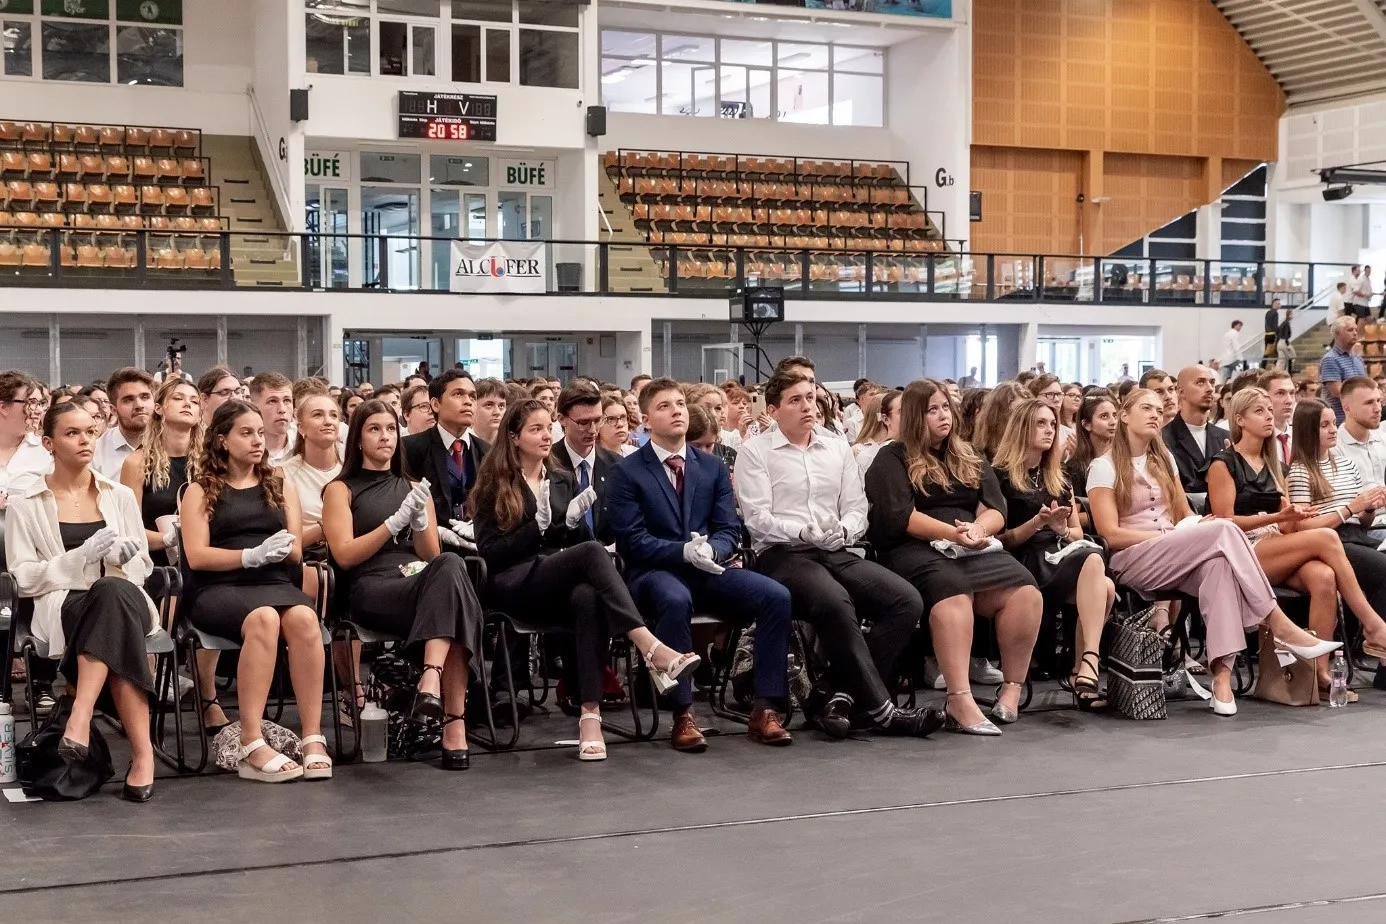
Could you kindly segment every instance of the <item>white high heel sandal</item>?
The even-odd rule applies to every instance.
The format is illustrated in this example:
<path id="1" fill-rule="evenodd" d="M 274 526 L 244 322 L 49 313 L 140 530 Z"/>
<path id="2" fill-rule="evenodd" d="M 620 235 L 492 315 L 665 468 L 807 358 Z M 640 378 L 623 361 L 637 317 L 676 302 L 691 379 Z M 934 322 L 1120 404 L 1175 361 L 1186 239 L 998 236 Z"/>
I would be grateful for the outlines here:
<path id="1" fill-rule="evenodd" d="M 580 714 L 579 727 L 579 760 L 584 761 L 599 761 L 607 759 L 607 749 L 605 741 L 597 739 L 581 739 L 581 725 L 582 721 L 595 720 L 600 727 L 603 723 L 601 714 L 597 712 L 589 712 L 585 711 Z"/>
<path id="2" fill-rule="evenodd" d="M 281 783 L 295 780 L 303 776 L 304 772 L 302 765 L 289 769 L 284 769 L 286 765 L 293 762 L 289 757 L 276 752 L 274 756 L 261 767 L 257 768 L 250 763 L 248 759 L 253 752 L 262 747 L 269 747 L 263 738 L 259 738 L 249 744 L 240 747 L 237 769 L 239 778 L 264 783 Z"/>
<path id="3" fill-rule="evenodd" d="M 701 658 L 697 654 L 687 653 L 680 655 L 664 670 L 656 668 L 653 659 L 654 654 L 659 648 L 669 648 L 657 639 L 654 644 L 643 656 L 651 677 L 659 693 L 663 694 L 677 686 L 679 678 L 684 674 L 695 669 L 701 662 Z"/>

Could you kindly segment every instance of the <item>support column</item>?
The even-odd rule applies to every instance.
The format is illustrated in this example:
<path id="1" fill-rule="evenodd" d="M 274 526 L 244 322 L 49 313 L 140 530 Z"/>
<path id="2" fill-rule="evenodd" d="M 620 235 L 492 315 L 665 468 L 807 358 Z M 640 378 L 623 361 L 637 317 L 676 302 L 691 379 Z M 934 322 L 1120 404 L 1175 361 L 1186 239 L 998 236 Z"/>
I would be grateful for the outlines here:
<path id="1" fill-rule="evenodd" d="M 668 377 L 672 377 L 672 323 L 668 321 L 664 321 L 662 328 L 663 376 Z"/>
<path id="2" fill-rule="evenodd" d="M 1086 153 L 1083 189 L 1086 200 L 1081 206 L 1076 206 L 1080 211 L 1080 255 L 1102 254 L 1106 252 L 1103 216 L 1103 203 L 1096 201 L 1105 197 L 1104 186 L 1104 152 L 1100 150 L 1090 150 Z"/>
<path id="3" fill-rule="evenodd" d="M 227 317 L 219 314 L 216 318 L 216 365 L 229 367 L 227 343 L 228 339 L 227 326 Z M 240 376 L 240 371 L 232 370 L 235 375 Z"/>
<path id="4" fill-rule="evenodd" d="M 1038 324 L 1031 322 L 1019 324 L 1018 339 L 1017 373 L 1033 366 L 1037 360 L 1037 334 Z"/>
<path id="5" fill-rule="evenodd" d="M 60 324 L 56 313 L 49 316 L 49 382 L 51 386 L 56 388 L 62 384 L 61 365 Z"/>
<path id="6" fill-rule="evenodd" d="M 330 383 L 339 386 L 345 385 L 344 350 L 343 346 L 344 330 L 335 323 L 335 315 L 327 315 L 322 318 L 322 329 L 321 338 L 323 346 L 323 373 Z"/>
<path id="7" fill-rule="evenodd" d="M 989 334 L 989 328 L 987 324 L 981 324 L 979 332 L 981 346 L 980 353 L 980 359 L 979 380 L 984 385 L 990 381 L 989 377 L 990 373 L 988 366 L 987 356 L 988 352 L 987 347 L 987 342 Z"/>
<path id="8" fill-rule="evenodd" d="M 803 325 L 801 321 L 794 324 L 794 355 L 803 356 Z"/>
<path id="9" fill-rule="evenodd" d="M 296 331 L 295 379 L 301 379 L 307 376 L 308 363 L 307 352 L 307 317 L 299 316 L 297 320 Z"/>
<path id="10" fill-rule="evenodd" d="M 927 325 L 920 325 L 917 338 L 919 361 L 919 377 L 928 377 L 927 347 L 928 339 L 928 329 Z"/>
<path id="11" fill-rule="evenodd" d="M 858 326 L 858 363 L 857 378 L 866 377 L 867 330 L 867 325 L 861 322 Z"/>
<path id="12" fill-rule="evenodd" d="M 133 363 L 137 368 L 146 369 L 146 361 L 145 329 L 143 316 L 136 316 L 134 330 L 134 338 Z"/>

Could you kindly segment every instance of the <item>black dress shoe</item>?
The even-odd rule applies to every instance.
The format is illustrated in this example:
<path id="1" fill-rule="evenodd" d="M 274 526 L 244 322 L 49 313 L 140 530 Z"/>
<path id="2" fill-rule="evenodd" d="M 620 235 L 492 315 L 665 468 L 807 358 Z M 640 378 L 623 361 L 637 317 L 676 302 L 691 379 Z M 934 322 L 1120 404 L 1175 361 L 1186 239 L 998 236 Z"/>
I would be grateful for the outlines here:
<path id="1" fill-rule="evenodd" d="M 411 718 L 416 721 L 430 719 L 441 721 L 444 715 L 443 703 L 439 696 L 422 692 L 416 692 L 411 711 Z"/>
<path id="2" fill-rule="evenodd" d="M 469 749 L 459 749 L 455 750 L 443 749 L 441 759 L 441 768 L 450 771 L 462 771 L 470 768 L 470 754 Z"/>
<path id="3" fill-rule="evenodd" d="M 854 704 L 852 697 L 845 693 L 835 693 L 817 713 L 812 716 L 812 723 L 826 734 L 835 739 L 843 739 L 849 734 L 851 726 L 851 715 Z"/>
<path id="4" fill-rule="evenodd" d="M 153 783 L 141 786 L 134 786 L 127 782 L 125 782 L 122 789 L 121 798 L 127 801 L 138 803 L 143 803 L 148 802 L 152 797 Z"/>
<path id="5" fill-rule="evenodd" d="M 923 707 L 908 709 L 897 707 L 885 724 L 876 728 L 877 733 L 896 736 L 926 737 L 943 727 L 946 718 L 942 711 L 931 707 Z"/>

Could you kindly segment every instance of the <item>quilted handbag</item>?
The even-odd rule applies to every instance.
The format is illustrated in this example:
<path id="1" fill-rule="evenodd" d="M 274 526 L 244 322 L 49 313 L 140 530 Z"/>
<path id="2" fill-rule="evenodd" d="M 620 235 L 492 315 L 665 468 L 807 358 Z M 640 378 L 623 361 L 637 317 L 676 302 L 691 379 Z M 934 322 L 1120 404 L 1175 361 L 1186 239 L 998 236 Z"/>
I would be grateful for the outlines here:
<path id="1" fill-rule="evenodd" d="M 1108 626 L 1108 646 L 1107 665 L 1109 673 L 1107 692 L 1109 707 L 1122 716 L 1136 720 L 1163 719 L 1167 717 L 1162 666 L 1164 643 L 1159 634 L 1149 627 L 1153 608 L 1146 608 L 1132 615 L 1113 617 Z"/>

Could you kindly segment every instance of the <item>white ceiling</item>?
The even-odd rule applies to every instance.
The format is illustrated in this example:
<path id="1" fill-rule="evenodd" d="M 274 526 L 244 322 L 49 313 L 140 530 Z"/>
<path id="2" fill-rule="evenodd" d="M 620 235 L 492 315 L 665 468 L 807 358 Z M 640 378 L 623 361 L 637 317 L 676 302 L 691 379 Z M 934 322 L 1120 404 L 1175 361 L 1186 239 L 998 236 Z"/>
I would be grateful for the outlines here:
<path id="1" fill-rule="evenodd" d="M 1211 0 L 1255 52 L 1286 93 L 1290 104 L 1345 98 L 1386 91 L 1386 0 Z"/>
<path id="2" fill-rule="evenodd" d="M 729 6 L 693 7 L 678 3 L 664 5 L 648 0 L 603 0 L 599 8 L 600 28 L 639 31 L 683 32 L 692 34 L 815 42 L 833 42 L 863 46 L 884 47 L 954 27 L 952 21 L 910 16 L 877 17 L 853 23 L 849 14 L 782 6 L 749 6 L 744 10 Z"/>

